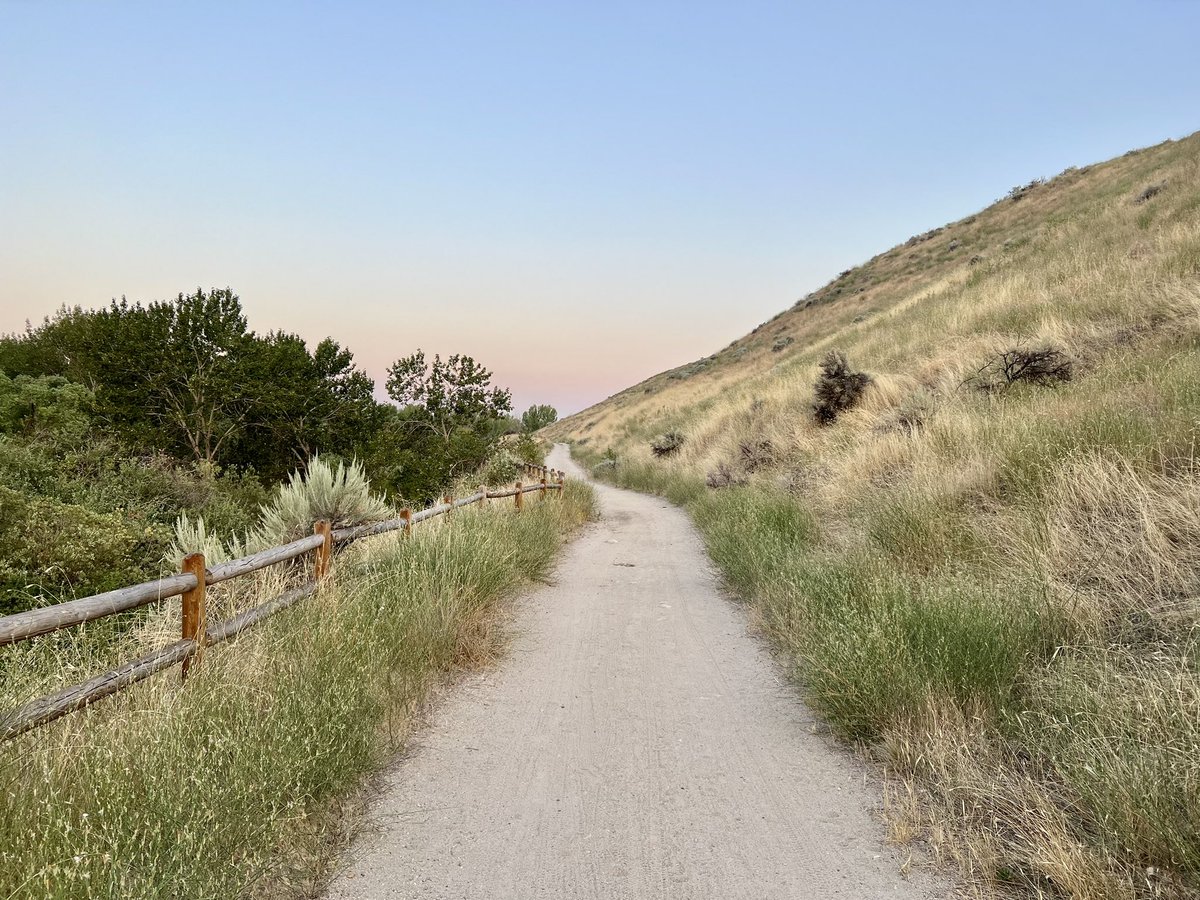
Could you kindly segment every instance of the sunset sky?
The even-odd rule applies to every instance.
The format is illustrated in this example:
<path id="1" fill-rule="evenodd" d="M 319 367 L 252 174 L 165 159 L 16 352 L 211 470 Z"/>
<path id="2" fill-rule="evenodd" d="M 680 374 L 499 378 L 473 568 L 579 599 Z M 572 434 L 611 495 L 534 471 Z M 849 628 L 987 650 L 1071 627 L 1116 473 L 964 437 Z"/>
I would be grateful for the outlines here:
<path id="1" fill-rule="evenodd" d="M 92 3 L 0 1 L 0 331 L 13 331 L 65 304 L 102 305 L 115 296 L 148 302 L 200 287 L 231 286 L 241 297 L 253 328 L 338 338 L 380 383 L 388 362 L 414 351 L 472 354 L 513 390 L 516 407 L 546 401 L 569 413 L 660 370 L 712 353 L 842 270 L 910 236 L 980 208 L 1018 183 L 1200 129 L 1200 3 L 1172 0 L 1119 3 L 424 3 Z"/>

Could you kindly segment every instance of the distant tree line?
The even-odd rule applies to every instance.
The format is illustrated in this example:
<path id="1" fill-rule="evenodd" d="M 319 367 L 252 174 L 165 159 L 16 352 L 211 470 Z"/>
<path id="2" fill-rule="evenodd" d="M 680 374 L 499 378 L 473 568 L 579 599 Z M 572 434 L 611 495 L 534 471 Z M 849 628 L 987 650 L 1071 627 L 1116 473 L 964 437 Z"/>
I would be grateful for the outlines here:
<path id="1" fill-rule="evenodd" d="M 229 288 L 178 295 L 174 300 L 142 304 L 119 300 L 102 309 L 66 308 L 20 334 L 0 337 L 0 371 L 11 378 L 57 376 L 88 391 L 91 420 L 137 453 L 166 453 L 176 458 L 255 474 L 266 483 L 278 482 L 317 453 L 362 460 L 377 491 L 416 502 L 436 496 L 451 480 L 484 464 L 505 433 L 519 430 L 508 391 L 491 385 L 492 373 L 468 356 L 426 359 L 421 351 L 400 359 L 389 370 L 386 388 L 395 405 L 375 400 L 373 380 L 355 365 L 352 352 L 329 337 L 310 349 L 301 337 L 281 330 L 258 334 L 250 330 L 239 299 Z M 542 421 L 550 408 L 535 406 L 523 418 Z"/>

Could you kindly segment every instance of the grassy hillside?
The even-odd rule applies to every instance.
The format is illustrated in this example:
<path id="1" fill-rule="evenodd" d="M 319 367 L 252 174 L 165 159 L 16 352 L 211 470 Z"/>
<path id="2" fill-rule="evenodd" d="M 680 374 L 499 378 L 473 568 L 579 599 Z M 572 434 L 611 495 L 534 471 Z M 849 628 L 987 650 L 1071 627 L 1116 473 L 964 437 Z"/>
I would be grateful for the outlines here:
<path id="1" fill-rule="evenodd" d="M 977 893 L 1115 898 L 1200 896 L 1200 478 L 1196 450 L 1200 414 L 1200 133 L 1024 186 L 977 214 L 911 239 L 844 274 L 717 354 L 648 380 L 550 428 L 616 482 L 662 493 L 690 506 L 730 584 L 749 601 L 816 706 L 839 735 L 871 747 L 889 773 L 887 813 L 896 840 L 924 840 L 935 854 L 958 862 Z M 824 364 L 822 417 L 814 416 L 814 392 Z"/>

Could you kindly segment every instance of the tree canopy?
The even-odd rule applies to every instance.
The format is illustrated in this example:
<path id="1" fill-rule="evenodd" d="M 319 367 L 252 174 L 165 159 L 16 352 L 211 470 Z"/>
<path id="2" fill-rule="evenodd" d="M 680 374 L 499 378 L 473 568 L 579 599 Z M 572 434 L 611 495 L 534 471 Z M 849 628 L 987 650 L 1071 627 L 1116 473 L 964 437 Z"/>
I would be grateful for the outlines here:
<path id="1" fill-rule="evenodd" d="M 372 396 L 374 382 L 354 365 L 352 354 L 328 337 L 310 352 L 301 337 L 279 331 L 260 336 L 249 330 L 239 298 L 229 288 L 178 295 L 175 300 L 133 305 L 123 298 L 97 311 L 66 307 L 25 333 L 0 339 L 0 370 L 14 376 L 60 376 L 93 391 L 96 419 L 135 447 L 205 462 L 252 468 L 268 479 L 279 479 L 319 450 L 351 456 L 367 442 L 379 422 L 378 405 Z"/>
<path id="2" fill-rule="evenodd" d="M 485 464 L 504 435 L 535 430 L 557 419 L 553 407 L 535 404 L 516 420 L 509 391 L 492 384 L 493 373 L 467 354 L 428 359 L 421 350 L 397 360 L 388 370 L 386 389 L 394 404 L 375 400 L 373 380 L 356 365 L 352 352 L 329 336 L 311 348 L 301 337 L 283 330 L 257 333 L 250 329 L 239 297 L 230 289 L 198 289 L 170 300 L 134 304 L 123 298 L 97 310 L 68 306 L 22 333 L 0 337 L 0 419 L 8 433 L 30 431 L 53 424 L 46 416 L 67 417 L 79 431 L 101 431 L 134 455 L 166 454 L 184 463 L 254 473 L 266 483 L 280 481 L 315 455 L 361 459 L 376 490 L 416 503 L 434 499 L 454 479 Z"/>
<path id="3" fill-rule="evenodd" d="M 521 422 L 523 430 L 527 433 L 533 433 L 557 421 L 558 417 L 557 411 L 553 406 L 542 404 L 533 404 L 521 415 Z"/>

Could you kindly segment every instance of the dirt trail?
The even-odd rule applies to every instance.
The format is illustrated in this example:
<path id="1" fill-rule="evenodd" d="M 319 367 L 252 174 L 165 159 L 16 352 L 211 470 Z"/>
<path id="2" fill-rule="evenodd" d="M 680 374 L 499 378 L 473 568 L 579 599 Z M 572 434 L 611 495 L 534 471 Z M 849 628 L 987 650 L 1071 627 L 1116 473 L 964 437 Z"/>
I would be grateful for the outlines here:
<path id="1" fill-rule="evenodd" d="M 553 584 L 534 591 L 519 604 L 514 643 L 502 664 L 454 689 L 416 740 L 412 753 L 395 767 L 371 816 L 376 827 L 353 848 L 346 868 L 330 887 L 329 900 L 401 898 L 821 898 L 930 898 L 944 893 L 918 874 L 904 879 L 870 808 L 879 801 L 854 762 L 812 730 L 812 721 L 738 608 L 722 596 L 698 535 L 683 512 L 655 498 L 598 485 L 604 516 L 567 549 Z M 582 477 L 561 444 L 548 464 Z"/>

